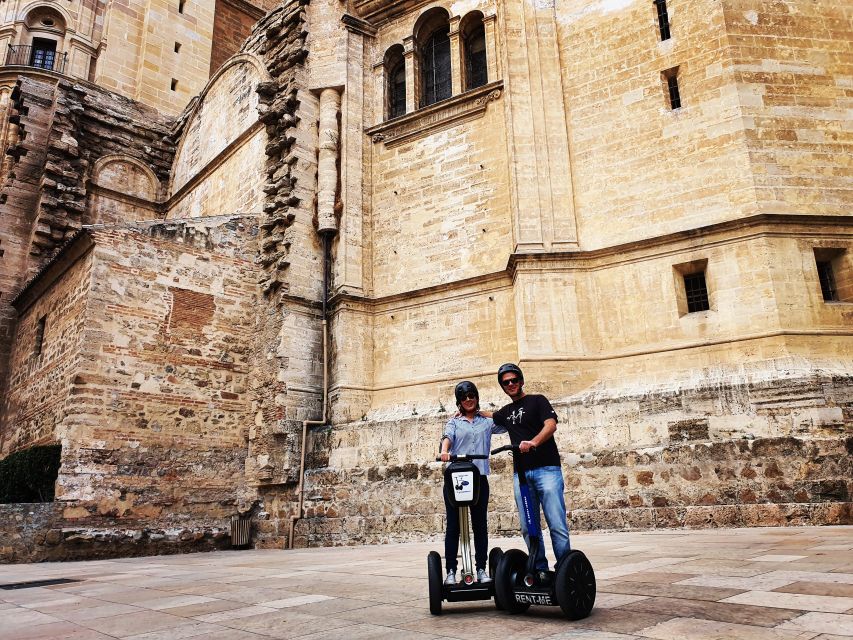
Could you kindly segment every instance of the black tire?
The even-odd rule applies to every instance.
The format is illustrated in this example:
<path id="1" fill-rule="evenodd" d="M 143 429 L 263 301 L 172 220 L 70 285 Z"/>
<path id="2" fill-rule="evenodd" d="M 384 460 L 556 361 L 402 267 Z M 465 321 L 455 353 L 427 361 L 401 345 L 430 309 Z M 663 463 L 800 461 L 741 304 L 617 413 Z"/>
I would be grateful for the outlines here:
<path id="1" fill-rule="evenodd" d="M 593 609 L 596 593 L 596 584 L 594 570 L 588 559 L 581 551 L 573 550 L 561 561 L 556 577 L 555 590 L 558 603 L 565 616 L 570 620 L 579 620 L 587 617 Z"/>
<path id="2" fill-rule="evenodd" d="M 490 551 L 488 558 L 489 574 L 493 581 L 495 580 L 498 565 L 504 554 L 502 550 L 497 546 Z M 502 607 L 498 601 L 496 596 L 494 600 L 496 608 L 502 611 Z"/>
<path id="3" fill-rule="evenodd" d="M 504 553 L 497 566 L 495 578 L 495 598 L 497 607 L 511 614 L 517 614 L 526 611 L 530 605 L 519 603 L 515 600 L 515 590 L 521 583 L 526 572 L 527 554 L 517 549 L 511 549 Z"/>
<path id="4" fill-rule="evenodd" d="M 443 599 L 441 557 L 437 552 L 431 551 L 428 555 L 427 559 L 429 584 L 429 603 L 431 615 L 441 615 L 442 611 L 442 601 Z"/>

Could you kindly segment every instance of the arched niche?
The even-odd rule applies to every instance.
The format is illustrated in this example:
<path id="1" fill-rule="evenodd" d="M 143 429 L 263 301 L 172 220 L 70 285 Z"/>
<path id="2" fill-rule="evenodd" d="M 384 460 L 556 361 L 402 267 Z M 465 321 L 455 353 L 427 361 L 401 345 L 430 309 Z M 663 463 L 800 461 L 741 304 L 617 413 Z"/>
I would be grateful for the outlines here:
<path id="1" fill-rule="evenodd" d="M 170 194 L 174 194 L 252 126 L 258 121 L 258 96 L 256 88 L 260 82 L 265 82 L 271 79 L 262 61 L 252 54 L 238 54 L 227 61 L 210 80 L 200 95 L 187 119 L 175 158 L 169 190 Z"/>
<path id="2" fill-rule="evenodd" d="M 93 166 L 91 177 L 93 183 L 99 186 L 152 202 L 157 201 L 160 192 L 159 183 L 153 171 L 143 163 L 131 157 L 118 155 L 110 155 L 99 158 Z"/>
<path id="3" fill-rule="evenodd" d="M 88 189 L 87 224 L 120 224 L 158 217 L 157 206 L 161 192 L 160 183 L 152 170 L 137 159 L 127 156 L 115 154 L 101 157 L 94 163 L 90 176 L 90 184 L 92 188 Z"/>
<path id="4" fill-rule="evenodd" d="M 11 64 L 30 66 L 64 73 L 65 61 L 65 36 L 71 17 L 59 6 L 43 3 L 34 3 L 23 8 L 18 16 L 23 25 L 18 36 L 18 45 L 11 50 L 9 58 Z"/>
<path id="5" fill-rule="evenodd" d="M 22 18 L 27 30 L 32 31 L 37 30 L 60 35 L 64 35 L 67 29 L 69 18 L 61 8 L 56 6 L 41 4 L 30 5 L 24 9 Z"/>

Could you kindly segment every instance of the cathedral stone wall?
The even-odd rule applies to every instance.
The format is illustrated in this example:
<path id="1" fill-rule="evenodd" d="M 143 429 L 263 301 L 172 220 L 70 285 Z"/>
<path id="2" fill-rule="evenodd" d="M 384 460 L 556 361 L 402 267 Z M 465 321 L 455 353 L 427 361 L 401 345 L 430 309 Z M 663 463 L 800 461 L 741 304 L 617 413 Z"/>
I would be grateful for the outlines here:
<path id="1" fill-rule="evenodd" d="M 61 540 L 75 539 L 93 544 L 79 553 L 142 553 L 182 547 L 209 548 L 225 542 L 230 516 L 251 506 L 251 493 L 246 494 L 244 471 L 251 407 L 248 376 L 256 316 L 245 311 L 255 307 L 259 295 L 257 267 L 254 262 L 257 221 L 253 218 L 227 217 L 83 231 L 15 301 L 23 307 L 12 372 L 12 406 L 4 433 L 14 437 L 4 441 L 4 452 L 42 441 L 57 441 L 64 446 L 56 499 L 62 505 Z M 41 357 L 32 358 L 33 326 L 43 315 L 47 317 Z M 42 551 L 54 559 L 76 557 L 78 550 L 73 541 Z M 49 283 L 43 294 L 36 289 Z"/>
<path id="2" fill-rule="evenodd" d="M 261 60 L 249 55 L 231 59 L 217 74 L 198 101 L 189 111 L 172 170 L 168 218 L 196 217 L 229 213 L 260 213 L 263 205 L 263 159 L 268 137 L 258 120 L 258 95 L 255 89 L 260 82 L 268 80 L 269 76 Z"/>
<path id="3" fill-rule="evenodd" d="M 848 215 L 851 69 L 849 11 L 832 0 L 667 0 L 671 37 L 662 41 L 654 3 L 637 0 L 464 1 L 292 0 L 284 3 L 232 1 L 119 0 L 90 14 L 109 42 L 83 81 L 36 69 L 20 80 L 0 72 L 0 111 L 6 111 L 0 226 L 0 308 L 13 352 L 0 440 L 3 454 L 40 441 L 63 443 L 56 508 L 4 510 L 21 523 L 6 556 L 33 560 L 224 547 L 228 517 L 239 511 L 253 516 L 253 544 L 260 547 L 368 543 L 436 537 L 443 531 L 440 466 L 433 462 L 443 424 L 454 411 L 452 389 L 461 378 L 476 381 L 487 409 L 507 402 L 494 377 L 501 362 L 520 362 L 530 392 L 547 394 L 556 408 L 573 528 L 624 528 L 851 523 L 853 216 Z M 450 98 L 423 106 L 423 46 L 437 24 L 448 28 Z M 517 531 L 507 459 L 494 461 L 491 528 L 507 535 Z M 483 26 L 486 83 L 469 89 L 464 81 L 469 19 Z M 403 59 L 406 113 L 390 118 L 391 67 Z M 690 309 L 684 276 L 704 274 L 708 309 Z M 682 104 L 671 102 L 676 80 Z"/>

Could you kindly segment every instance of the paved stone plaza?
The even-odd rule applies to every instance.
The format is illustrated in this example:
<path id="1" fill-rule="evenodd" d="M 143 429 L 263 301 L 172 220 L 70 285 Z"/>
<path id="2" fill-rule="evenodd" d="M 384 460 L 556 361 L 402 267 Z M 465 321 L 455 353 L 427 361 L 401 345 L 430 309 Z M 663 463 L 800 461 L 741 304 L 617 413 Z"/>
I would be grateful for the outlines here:
<path id="1" fill-rule="evenodd" d="M 681 640 L 744 638 L 763 640 L 836 640 L 853 637 L 853 527 L 824 527 L 578 534 L 572 540 L 589 555 L 597 571 L 599 593 L 592 616 L 579 622 L 567 622 L 556 608 L 533 607 L 527 614 L 512 616 L 496 611 L 491 603 L 445 604 L 445 614 L 435 618 L 428 613 L 425 555 L 436 543 L 284 551 L 270 550 L 224 552 L 84 562 L 0 566 L 0 584 L 62 578 L 78 582 L 0 591 L 0 638 L 7 640 L 46 639 L 101 640 L 111 638 L 237 640 L 269 638 L 426 639 L 433 638 L 627 640 L 642 638 Z M 517 542 L 503 539 L 496 543 L 507 549 Z"/>

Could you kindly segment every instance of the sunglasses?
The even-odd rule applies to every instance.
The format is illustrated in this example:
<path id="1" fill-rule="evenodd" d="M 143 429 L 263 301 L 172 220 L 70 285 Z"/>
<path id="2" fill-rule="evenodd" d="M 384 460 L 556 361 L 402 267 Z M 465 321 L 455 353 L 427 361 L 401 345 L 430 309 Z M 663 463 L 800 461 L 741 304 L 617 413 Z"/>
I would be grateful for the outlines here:
<path id="1" fill-rule="evenodd" d="M 464 401 L 469 400 L 478 400 L 478 396 L 472 393 L 468 393 L 462 397 L 463 402 Z"/>
<path id="2" fill-rule="evenodd" d="M 521 380 L 522 379 L 515 377 L 517 378 L 512 378 L 501 380 L 500 384 L 504 387 L 508 387 L 508 386 L 520 384 Z"/>

